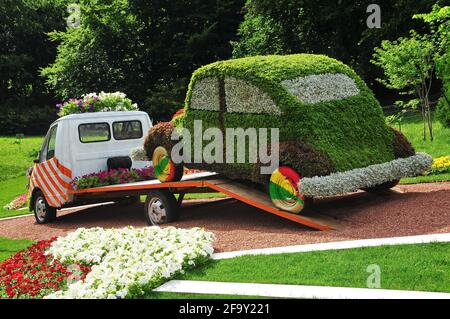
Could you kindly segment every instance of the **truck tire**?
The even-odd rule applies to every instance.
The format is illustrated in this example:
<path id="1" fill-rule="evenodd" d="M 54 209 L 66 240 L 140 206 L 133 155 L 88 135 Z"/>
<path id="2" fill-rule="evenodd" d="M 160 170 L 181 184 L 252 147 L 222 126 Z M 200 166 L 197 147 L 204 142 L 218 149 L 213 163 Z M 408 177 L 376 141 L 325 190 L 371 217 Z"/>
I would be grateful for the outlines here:
<path id="1" fill-rule="evenodd" d="M 145 203 L 145 217 L 148 225 L 152 226 L 156 226 L 176 221 L 178 218 L 178 214 L 179 206 L 175 197 L 172 193 L 166 190 L 162 189 L 160 190 L 153 190 L 148 193 Z"/>
<path id="2" fill-rule="evenodd" d="M 50 206 L 45 198 L 45 197 L 41 191 L 37 191 L 33 197 L 33 209 L 35 218 L 37 223 L 40 224 L 46 224 L 55 221 L 56 217 L 56 208 Z"/>

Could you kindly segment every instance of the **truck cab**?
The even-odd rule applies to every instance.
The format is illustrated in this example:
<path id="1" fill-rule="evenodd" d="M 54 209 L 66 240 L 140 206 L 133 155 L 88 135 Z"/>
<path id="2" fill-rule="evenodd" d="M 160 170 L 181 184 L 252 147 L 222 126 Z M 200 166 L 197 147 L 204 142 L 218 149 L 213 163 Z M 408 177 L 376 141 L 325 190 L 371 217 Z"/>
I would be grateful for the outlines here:
<path id="1" fill-rule="evenodd" d="M 147 113 L 138 111 L 129 111 L 127 112 L 105 112 L 74 114 L 63 117 L 54 122 L 49 128 L 30 176 L 29 190 L 30 194 L 30 210 L 34 210 L 37 222 L 42 223 L 50 221 L 56 213 L 56 209 L 67 206 L 72 206 L 78 204 L 76 199 L 71 193 L 72 187 L 71 183 L 74 178 L 106 170 L 108 159 L 120 157 L 130 157 L 131 150 L 144 144 L 144 134 L 152 127 L 152 123 Z M 149 166 L 152 162 L 141 162 L 133 161 L 132 168 L 141 168 Z"/>

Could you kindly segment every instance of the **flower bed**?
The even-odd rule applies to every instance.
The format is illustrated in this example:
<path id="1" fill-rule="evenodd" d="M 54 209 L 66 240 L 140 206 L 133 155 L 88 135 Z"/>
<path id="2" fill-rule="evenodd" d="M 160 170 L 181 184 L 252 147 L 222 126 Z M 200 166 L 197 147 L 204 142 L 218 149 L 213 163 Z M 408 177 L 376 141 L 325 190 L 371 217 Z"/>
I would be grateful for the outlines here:
<path id="1" fill-rule="evenodd" d="M 128 298 L 139 297 L 168 280 L 185 269 L 206 261 L 212 253 L 213 234 L 198 228 L 187 230 L 170 227 L 162 229 L 158 227 L 150 227 L 139 229 L 131 227 L 117 230 L 113 229 L 106 230 L 101 228 L 87 229 L 80 229 L 54 242 L 48 251 L 59 260 L 65 263 L 78 263 L 92 265 L 92 270 L 83 281 L 79 281 L 69 286 L 67 290 L 57 292 L 46 297 L 49 298 Z"/>
<path id="2" fill-rule="evenodd" d="M 28 194 L 24 194 L 17 197 L 8 204 L 4 206 L 5 209 L 10 210 L 17 210 L 24 207 L 28 204 Z"/>
<path id="3" fill-rule="evenodd" d="M 446 156 L 445 156 L 434 159 L 433 164 L 431 170 L 427 175 L 437 175 L 445 173 L 450 173 L 450 155 Z"/>
<path id="4" fill-rule="evenodd" d="M 116 169 L 107 171 L 103 171 L 98 173 L 94 173 L 86 175 L 76 178 L 72 181 L 72 187 L 75 189 L 85 189 L 94 187 L 98 187 L 136 182 L 150 180 L 154 179 L 153 168 L 151 167 L 141 169 Z"/>
<path id="5" fill-rule="evenodd" d="M 41 298 L 46 295 L 66 288 L 69 281 L 76 276 L 77 278 L 84 279 L 90 268 L 82 265 L 76 265 L 76 267 L 71 267 L 54 260 L 52 256 L 47 254 L 46 251 L 55 239 L 55 238 L 45 241 L 41 241 L 18 253 L 4 262 L 0 264 L 0 298 L 14 298 L 18 299 Z"/>
<path id="6" fill-rule="evenodd" d="M 17 254 L 0 264 L 0 297 L 9 298 L 128 298 L 140 297 L 186 269 L 205 262 L 213 252 L 213 234 L 198 228 L 185 229 L 150 227 L 138 229 L 130 227 L 122 229 L 105 229 L 101 228 L 79 229 L 67 236 L 40 242 Z"/>
<path id="7" fill-rule="evenodd" d="M 59 111 L 58 115 L 62 117 L 72 114 L 91 112 L 125 111 L 137 111 L 138 107 L 137 104 L 133 104 L 131 100 L 127 98 L 125 94 L 120 92 L 110 93 L 101 92 L 100 94 L 92 93 L 85 95 L 80 99 L 76 99 L 74 98 L 67 101 L 62 104 L 58 104 L 57 107 Z"/>

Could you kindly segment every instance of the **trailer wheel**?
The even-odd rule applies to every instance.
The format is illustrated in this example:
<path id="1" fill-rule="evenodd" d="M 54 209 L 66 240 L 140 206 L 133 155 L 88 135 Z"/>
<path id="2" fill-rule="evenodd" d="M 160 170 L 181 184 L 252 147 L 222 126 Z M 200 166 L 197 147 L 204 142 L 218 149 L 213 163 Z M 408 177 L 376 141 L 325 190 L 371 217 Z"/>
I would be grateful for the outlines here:
<path id="1" fill-rule="evenodd" d="M 176 199 L 174 195 L 170 192 L 166 190 L 153 190 L 148 193 L 145 203 L 145 216 L 148 224 L 155 226 L 176 221 L 178 217 L 178 211 L 179 207 Z"/>
<path id="2" fill-rule="evenodd" d="M 298 183 L 300 180 L 300 175 L 296 171 L 289 167 L 285 166 L 281 166 L 272 173 L 269 183 L 269 195 L 274 205 L 278 208 L 282 210 L 297 214 L 304 210 L 307 202 L 311 202 L 310 198 L 307 200 L 303 194 L 298 191 Z"/>
<path id="3" fill-rule="evenodd" d="M 40 224 L 44 224 L 52 222 L 56 219 L 56 208 L 51 207 L 48 203 L 45 197 L 41 191 L 37 191 L 33 198 L 34 200 L 33 205 L 35 218 L 37 223 Z"/>
<path id="4" fill-rule="evenodd" d="M 168 151 L 164 147 L 160 146 L 154 150 L 152 158 L 154 173 L 155 177 L 161 182 L 174 182 L 179 181 L 183 178 L 184 169 L 183 165 L 175 164 L 171 159 Z"/>

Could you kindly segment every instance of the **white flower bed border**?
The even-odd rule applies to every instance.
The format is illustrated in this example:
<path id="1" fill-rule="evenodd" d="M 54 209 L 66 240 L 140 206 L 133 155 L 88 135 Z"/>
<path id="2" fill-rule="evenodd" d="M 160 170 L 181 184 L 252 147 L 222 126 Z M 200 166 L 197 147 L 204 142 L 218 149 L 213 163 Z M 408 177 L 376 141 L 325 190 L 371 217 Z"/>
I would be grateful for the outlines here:
<path id="1" fill-rule="evenodd" d="M 129 227 L 122 229 L 107 229 L 99 228 L 87 229 L 81 228 L 72 233 L 53 242 L 49 250 L 52 255 L 61 262 L 69 264 L 77 263 L 91 265 L 91 271 L 83 281 L 78 281 L 69 285 L 67 290 L 56 292 L 47 296 L 48 299 L 57 298 L 79 299 L 84 298 L 94 299 L 99 298 L 106 298 L 113 299 L 117 298 L 138 297 L 168 280 L 177 273 L 182 273 L 184 268 L 195 265 L 210 258 L 213 252 L 213 245 L 214 235 L 199 228 L 185 229 L 150 227 L 138 229 Z"/>
<path id="2" fill-rule="evenodd" d="M 372 187 L 391 181 L 400 179 L 406 177 L 411 177 L 419 175 L 430 169 L 433 162 L 432 157 L 424 153 L 417 153 L 416 155 L 406 158 L 397 159 L 390 162 L 368 166 L 369 167 L 354 169 L 349 171 L 336 173 L 321 177 L 304 178 L 300 180 L 298 186 L 301 193 L 306 196 L 321 197 L 338 195 L 356 191 L 360 189 Z"/>
<path id="3" fill-rule="evenodd" d="M 312 104 L 329 101 L 339 100 L 358 95 L 360 91 L 355 81 L 347 75 L 339 73 L 337 74 L 326 73 L 326 74 L 311 75 L 282 81 L 282 85 L 292 94 L 299 98 L 304 103 Z"/>

